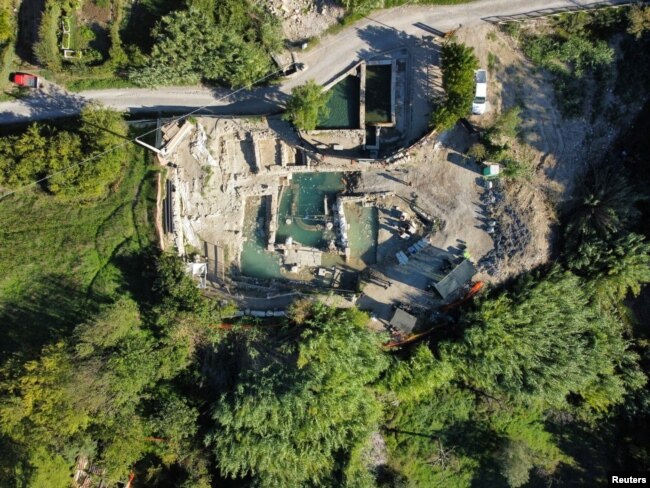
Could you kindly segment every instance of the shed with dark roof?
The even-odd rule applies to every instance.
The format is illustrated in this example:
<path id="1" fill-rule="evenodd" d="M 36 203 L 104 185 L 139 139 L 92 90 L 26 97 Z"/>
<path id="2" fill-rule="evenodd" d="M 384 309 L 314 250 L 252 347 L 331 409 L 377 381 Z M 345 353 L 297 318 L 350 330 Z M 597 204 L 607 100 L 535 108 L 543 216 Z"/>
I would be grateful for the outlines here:
<path id="1" fill-rule="evenodd" d="M 416 317 L 399 308 L 397 308 L 394 313 L 392 319 L 390 320 L 390 324 L 395 327 L 401 332 L 405 334 L 410 334 L 413 330 L 415 326 L 417 321 Z"/>

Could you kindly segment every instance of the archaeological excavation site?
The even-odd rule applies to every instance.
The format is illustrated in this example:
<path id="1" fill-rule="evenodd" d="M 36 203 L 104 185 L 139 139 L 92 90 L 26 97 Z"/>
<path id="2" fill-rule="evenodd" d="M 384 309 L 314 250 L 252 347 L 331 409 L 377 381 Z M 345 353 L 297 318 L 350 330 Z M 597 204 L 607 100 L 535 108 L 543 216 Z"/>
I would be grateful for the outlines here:
<path id="1" fill-rule="evenodd" d="M 503 279 L 516 262 L 545 259 L 535 246 L 545 238 L 525 227 L 521 207 L 513 207 L 494 169 L 467 156 L 468 149 L 478 141 L 478 132 L 469 121 L 441 135 L 428 128 L 431 94 L 438 91 L 435 52 L 420 44 L 374 55 L 354 63 L 322 86 L 329 93 L 326 116 L 321 117 L 314 130 L 298 130 L 281 116 L 222 116 L 206 115 L 177 119 L 159 119 L 155 151 L 166 175 L 159 186 L 159 234 L 164 247 L 180 254 L 205 294 L 236 305 L 238 315 L 283 316 L 287 307 L 299 297 L 314 297 L 340 307 L 355 306 L 370 313 L 372 327 L 401 338 L 417 336 L 438 315 L 473 296 L 486 281 Z"/>
<path id="2" fill-rule="evenodd" d="M 181 255 L 206 258 L 205 274 L 208 281 L 235 281 L 253 286 L 268 280 L 286 280 L 310 286 L 320 286 L 355 292 L 358 273 L 366 267 L 376 263 L 378 224 L 377 206 L 383 206 L 394 194 L 390 191 L 356 193 L 355 188 L 361 172 L 372 164 L 335 159 L 328 163 L 322 162 L 323 158 L 300 144 L 299 138 L 289 124 L 278 119 L 199 118 L 194 121 L 162 127 L 163 140 L 167 141 L 169 177 L 167 197 L 163 203 L 165 236 Z M 404 218 L 400 233 L 404 239 L 414 234 L 418 224 Z"/>
<path id="3" fill-rule="evenodd" d="M 477 272 L 472 261 L 491 250 L 491 236 L 478 224 L 473 204 L 476 172 L 444 161 L 455 153 L 426 136 L 410 148 L 383 159 L 355 158 L 348 155 L 324 155 L 279 117 L 199 117 L 160 125 L 160 163 L 166 166 L 167 179 L 160 205 L 164 245 L 185 257 L 189 269 L 206 293 L 237 302 L 240 314 L 263 316 L 279 315 L 298 295 L 321 295 L 343 307 L 355 304 L 370 311 L 376 325 L 407 334 L 417 331 L 417 320 L 410 323 L 398 320 L 404 313 L 416 319 L 425 311 L 460 298 L 465 286 Z M 467 193 L 469 199 L 459 205 L 456 199 Z M 466 239 L 473 243 L 471 250 L 467 248 Z"/>

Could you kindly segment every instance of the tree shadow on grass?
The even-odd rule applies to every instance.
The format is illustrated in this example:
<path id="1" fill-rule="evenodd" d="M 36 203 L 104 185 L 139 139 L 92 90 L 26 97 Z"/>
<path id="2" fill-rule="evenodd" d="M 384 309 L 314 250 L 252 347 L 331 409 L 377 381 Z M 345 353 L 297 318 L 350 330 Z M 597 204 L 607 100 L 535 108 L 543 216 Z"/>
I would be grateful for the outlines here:
<path id="1" fill-rule="evenodd" d="M 33 281 L 21 295 L 0 301 L 0 361 L 0 365 L 12 356 L 28 360 L 37 356 L 44 346 L 69 336 L 75 326 L 93 316 L 108 299 L 100 294 L 85 291 L 67 277 L 59 275 L 48 275 Z"/>
<path id="2" fill-rule="evenodd" d="M 122 275 L 122 281 L 120 285 L 120 291 L 129 294 L 138 303 L 139 307 L 143 312 L 151 309 L 155 304 L 159 302 L 153 290 L 157 276 L 156 269 L 156 260 L 161 252 L 156 248 L 151 246 L 143 249 L 131 250 L 118 253 L 111 258 L 111 263 L 119 269 Z"/>

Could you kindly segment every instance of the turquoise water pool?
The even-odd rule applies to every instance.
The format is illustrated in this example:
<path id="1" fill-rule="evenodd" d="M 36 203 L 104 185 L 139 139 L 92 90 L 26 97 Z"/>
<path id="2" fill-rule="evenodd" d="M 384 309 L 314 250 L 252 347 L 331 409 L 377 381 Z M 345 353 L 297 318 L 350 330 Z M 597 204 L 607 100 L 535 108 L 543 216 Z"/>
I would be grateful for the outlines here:
<path id="1" fill-rule="evenodd" d="M 330 96 L 327 106 L 329 110 L 329 115 L 319 121 L 317 129 L 346 129 L 359 128 L 360 94 L 360 81 L 358 77 L 349 75 L 335 85 L 329 90 Z"/>
<path id="2" fill-rule="evenodd" d="M 326 229 L 326 221 L 324 199 L 328 198 L 329 214 L 330 218 L 336 197 L 345 187 L 344 177 L 343 173 L 305 173 L 294 175 L 290 185 L 284 189 L 278 211 L 278 230 L 276 234 L 276 243 L 283 243 L 289 236 L 295 241 L 307 246 L 326 249 L 329 242 L 336 237 L 334 231 Z M 266 199 L 250 198 L 246 203 L 244 230 L 245 240 L 240 258 L 241 273 L 246 276 L 265 279 L 284 277 L 278 252 L 266 250 L 267 239 L 265 222 L 266 214 Z M 376 262 L 376 250 L 378 223 L 376 207 L 365 207 L 355 204 L 346 204 L 345 208 L 346 218 L 349 224 L 348 234 L 351 253 L 351 266 L 360 269 Z M 324 252 L 322 256 L 322 266 L 329 267 L 343 264 L 343 259 L 339 254 Z"/>
<path id="3" fill-rule="evenodd" d="M 376 256 L 378 225 L 378 211 L 376 207 L 363 207 L 358 204 L 350 204 L 345 207 L 346 218 L 350 226 L 348 232 L 349 242 L 351 253 L 352 264 L 358 267 L 368 266 L 376 263 Z"/>
<path id="4" fill-rule="evenodd" d="M 345 188 L 343 173 L 306 173 L 294 175 L 290 186 L 285 188 L 279 207 L 278 216 L 279 227 L 277 233 L 276 242 L 283 243 L 289 236 L 295 241 L 307 246 L 321 248 L 326 247 L 328 242 L 335 237 L 334 232 L 325 228 L 325 211 L 324 198 L 328 197 L 329 207 L 333 206 L 336 195 Z M 291 223 L 287 225 L 286 220 L 291 218 Z M 328 212 L 331 216 L 331 207 Z"/>
<path id="5" fill-rule="evenodd" d="M 240 270 L 243 275 L 256 278 L 262 278 L 266 279 L 282 277 L 281 270 L 280 259 L 277 253 L 273 252 L 267 251 L 266 246 L 267 238 L 265 228 L 265 224 L 266 208 L 264 200 L 259 198 L 249 198 L 246 204 L 244 227 L 243 232 L 247 240 L 244 242 L 240 258 Z"/>

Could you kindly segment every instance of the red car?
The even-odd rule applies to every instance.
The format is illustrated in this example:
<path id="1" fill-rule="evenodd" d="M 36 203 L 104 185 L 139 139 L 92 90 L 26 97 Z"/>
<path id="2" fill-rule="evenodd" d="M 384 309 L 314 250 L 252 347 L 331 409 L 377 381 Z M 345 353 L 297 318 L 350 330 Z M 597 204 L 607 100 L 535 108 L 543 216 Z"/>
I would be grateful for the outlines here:
<path id="1" fill-rule="evenodd" d="M 17 85 L 32 88 L 38 88 L 40 85 L 40 81 L 37 76 L 26 73 L 20 73 L 19 72 L 11 74 L 10 80 Z"/>

